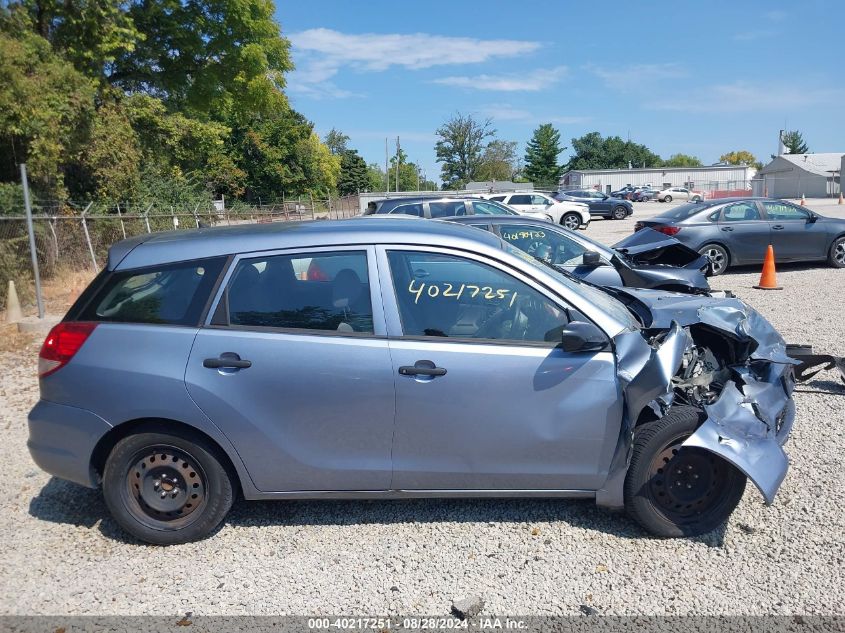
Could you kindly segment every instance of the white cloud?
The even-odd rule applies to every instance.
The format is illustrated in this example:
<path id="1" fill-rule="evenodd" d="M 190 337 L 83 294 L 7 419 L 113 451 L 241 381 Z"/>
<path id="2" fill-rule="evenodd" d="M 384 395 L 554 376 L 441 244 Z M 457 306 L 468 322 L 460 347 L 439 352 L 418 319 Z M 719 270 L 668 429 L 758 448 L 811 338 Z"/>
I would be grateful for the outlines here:
<path id="1" fill-rule="evenodd" d="M 474 76 L 451 76 L 433 80 L 433 83 L 470 89 L 492 91 L 538 91 L 549 88 L 567 75 L 568 69 L 565 65 L 547 69 L 538 69 L 520 74 L 496 75 L 482 74 Z"/>
<path id="2" fill-rule="evenodd" d="M 570 116 L 552 115 L 548 116 L 538 115 L 526 110 L 513 107 L 507 104 L 494 104 L 482 108 L 482 114 L 487 117 L 491 118 L 494 122 L 501 121 L 506 121 L 528 123 L 533 124 L 546 123 L 550 123 L 562 125 L 575 125 L 585 123 L 589 121 L 591 117 L 579 116 Z"/>
<path id="3" fill-rule="evenodd" d="M 665 79 L 677 79 L 686 77 L 690 74 L 677 63 L 662 63 L 656 64 L 643 63 L 624 66 L 604 67 L 589 65 L 584 68 L 593 73 L 609 86 L 625 90 L 637 89 L 650 90 L 653 86 L 654 82 Z"/>
<path id="4" fill-rule="evenodd" d="M 780 10 L 773 10 L 765 13 L 764 15 L 768 20 L 773 21 L 781 21 L 787 18 L 788 16 L 787 12 Z"/>
<path id="5" fill-rule="evenodd" d="M 838 104 L 845 96 L 845 91 L 839 89 L 786 87 L 782 84 L 767 86 L 738 81 L 730 84 L 698 87 L 686 95 L 664 98 L 659 101 L 652 101 L 645 104 L 647 108 L 656 110 L 675 111 L 699 114 L 715 113 L 748 112 L 767 110 L 785 111 L 822 104 Z"/>
<path id="6" fill-rule="evenodd" d="M 441 36 L 423 33 L 405 34 L 382 34 L 378 33 L 350 34 L 323 28 L 318 28 L 290 34 L 297 69 L 288 78 L 288 85 L 292 92 L 313 96 L 345 96 L 330 81 L 341 68 L 348 67 L 358 72 L 381 72 L 395 66 L 415 70 L 437 66 L 486 62 L 492 59 L 512 57 L 533 52 L 540 47 L 540 43 L 515 40 Z"/>

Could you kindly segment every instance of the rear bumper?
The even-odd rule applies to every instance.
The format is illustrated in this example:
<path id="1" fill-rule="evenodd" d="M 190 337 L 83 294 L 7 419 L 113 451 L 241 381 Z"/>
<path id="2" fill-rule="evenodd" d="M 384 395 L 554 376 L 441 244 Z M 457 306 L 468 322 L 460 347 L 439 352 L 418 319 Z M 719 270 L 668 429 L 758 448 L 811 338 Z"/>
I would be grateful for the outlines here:
<path id="1" fill-rule="evenodd" d="M 27 445 L 33 459 L 40 468 L 50 474 L 89 487 L 97 487 L 99 483 L 96 475 L 91 466 L 91 456 L 98 441 L 112 428 L 110 424 L 92 412 L 83 409 L 57 404 L 40 399 L 28 416 L 29 436 Z"/>

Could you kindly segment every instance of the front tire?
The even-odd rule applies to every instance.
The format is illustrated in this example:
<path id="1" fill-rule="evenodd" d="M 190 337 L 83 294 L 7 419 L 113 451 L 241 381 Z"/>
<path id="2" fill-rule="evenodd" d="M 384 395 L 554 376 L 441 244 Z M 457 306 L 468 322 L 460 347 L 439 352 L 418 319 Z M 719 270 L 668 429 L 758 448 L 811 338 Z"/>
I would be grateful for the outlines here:
<path id="1" fill-rule="evenodd" d="M 566 228 L 575 231 L 580 227 L 581 223 L 581 217 L 576 213 L 565 213 L 561 218 L 560 224 Z"/>
<path id="2" fill-rule="evenodd" d="M 718 276 L 722 274 L 728 269 L 730 263 L 730 255 L 725 248 L 717 244 L 707 244 L 699 250 L 699 254 L 708 256 L 712 264 L 712 276 Z"/>
<path id="3" fill-rule="evenodd" d="M 221 523 L 232 506 L 234 493 L 231 480 L 223 464 L 219 449 L 201 437 L 174 432 L 162 424 L 121 439 L 113 448 L 106 462 L 103 474 L 103 490 L 105 502 L 114 518 L 123 529 L 140 540 L 159 545 L 185 543 L 206 537 Z"/>
<path id="4" fill-rule="evenodd" d="M 612 213 L 612 218 L 615 220 L 624 220 L 627 216 L 627 208 L 620 206 L 615 207 Z"/>
<path id="5" fill-rule="evenodd" d="M 830 265 L 836 268 L 845 268 L 845 236 L 835 239 L 830 248 L 828 260 Z"/>
<path id="6" fill-rule="evenodd" d="M 693 434 L 705 417 L 703 412 L 692 407 L 674 407 L 662 418 L 642 425 L 635 430 L 632 458 L 625 481 L 625 507 L 628 515 L 653 535 L 661 537 L 697 536 L 712 531 L 726 522 L 742 498 L 747 480 L 746 476 L 729 462 L 710 452 L 697 447 L 683 447 L 682 443 Z"/>
<path id="7" fill-rule="evenodd" d="M 672 202 L 673 199 L 671 195 L 666 195 L 663 201 L 668 202 Z"/>

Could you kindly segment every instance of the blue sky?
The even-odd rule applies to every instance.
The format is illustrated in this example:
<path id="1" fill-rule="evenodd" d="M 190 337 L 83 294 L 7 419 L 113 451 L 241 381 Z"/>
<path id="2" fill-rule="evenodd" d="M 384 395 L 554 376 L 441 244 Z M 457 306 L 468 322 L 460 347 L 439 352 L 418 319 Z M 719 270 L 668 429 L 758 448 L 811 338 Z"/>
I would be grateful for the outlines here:
<path id="1" fill-rule="evenodd" d="M 696 155 L 709 164 L 729 150 L 748 149 L 765 163 L 776 149 L 778 129 L 801 129 L 812 151 L 845 151 L 845 4 L 842 0 L 781 2 L 711 0 L 707 3 L 675 1 L 600 2 L 406 1 L 278 0 L 277 17 L 291 43 L 296 70 L 288 76 L 288 93 L 295 108 L 312 120 L 321 136 L 333 126 L 343 131 L 368 162 L 384 162 L 384 137 L 391 137 L 391 155 L 397 134 L 408 157 L 426 168 L 428 177 L 440 175 L 434 152 L 435 129 L 456 111 L 492 118 L 500 139 L 518 141 L 521 155 L 533 129 L 542 122 L 554 123 L 565 142 L 592 130 L 641 142 L 664 157 L 680 152 Z"/>

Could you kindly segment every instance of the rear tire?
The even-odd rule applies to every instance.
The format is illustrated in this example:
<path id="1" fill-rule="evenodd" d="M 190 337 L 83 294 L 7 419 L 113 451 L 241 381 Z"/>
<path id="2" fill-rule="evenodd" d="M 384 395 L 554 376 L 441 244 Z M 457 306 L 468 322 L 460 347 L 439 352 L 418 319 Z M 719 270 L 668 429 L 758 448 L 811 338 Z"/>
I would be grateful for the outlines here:
<path id="1" fill-rule="evenodd" d="M 576 213 L 566 213 L 561 217 L 560 224 L 569 229 L 574 231 L 578 229 L 581 225 L 581 217 Z"/>
<path id="2" fill-rule="evenodd" d="M 103 493 L 106 504 L 117 523 L 126 531 L 140 540 L 159 545 L 183 543 L 207 537 L 223 520 L 233 504 L 233 487 L 218 448 L 200 436 L 175 432 L 164 425 L 156 425 L 121 440 L 115 445 L 107 459 L 103 473 Z"/>
<path id="3" fill-rule="evenodd" d="M 671 195 L 666 195 L 668 196 L 665 196 L 663 201 L 667 202 L 672 202 L 673 199 Z"/>
<path id="4" fill-rule="evenodd" d="M 661 537 L 697 536 L 712 531 L 726 522 L 740 501 L 745 489 L 747 478 L 741 471 L 722 458 L 701 448 L 680 446 L 695 431 L 705 416 L 701 410 L 686 406 L 673 408 L 662 418 L 642 425 L 635 430 L 633 452 L 625 483 L 625 507 L 628 515 L 653 535 Z"/>
<path id="5" fill-rule="evenodd" d="M 627 216 L 627 210 L 624 206 L 615 207 L 612 213 L 612 218 L 615 220 L 624 220 Z"/>
<path id="6" fill-rule="evenodd" d="M 708 244 L 699 249 L 700 255 L 707 255 L 710 259 L 712 263 L 712 276 L 718 276 L 724 273 L 728 268 L 730 264 L 730 255 L 727 249 L 717 244 Z"/>
<path id="7" fill-rule="evenodd" d="M 830 265 L 836 268 L 845 268 L 845 235 L 833 241 L 829 252 L 828 261 Z"/>

